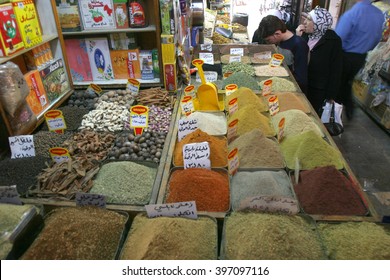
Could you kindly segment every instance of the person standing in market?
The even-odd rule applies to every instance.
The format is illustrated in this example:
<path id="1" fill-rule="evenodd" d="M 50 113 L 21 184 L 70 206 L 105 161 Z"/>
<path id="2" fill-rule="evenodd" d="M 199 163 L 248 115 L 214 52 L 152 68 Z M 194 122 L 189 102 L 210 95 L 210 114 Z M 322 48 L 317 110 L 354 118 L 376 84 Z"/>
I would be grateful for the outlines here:
<path id="1" fill-rule="evenodd" d="M 303 37 L 308 44 L 310 51 L 310 55 L 308 67 L 308 88 L 307 95 L 308 99 L 317 113 L 319 113 L 325 100 L 331 101 L 335 99 L 338 93 L 342 71 L 342 63 L 343 55 L 341 38 L 337 35 L 335 31 L 330 29 L 332 25 L 333 21 L 332 15 L 325 9 L 318 6 L 308 14 L 304 15 L 305 19 L 304 23 L 298 26 L 296 30 L 296 34 Z"/>
<path id="2" fill-rule="evenodd" d="M 355 76 L 364 65 L 367 52 L 373 49 L 381 41 L 384 19 L 384 15 L 377 7 L 373 6 L 370 0 L 359 0 L 353 7 L 342 15 L 339 20 L 335 30 L 342 40 L 343 56 L 343 69 L 340 88 L 336 101 L 344 104 L 347 118 L 352 119 L 353 112 L 352 91 L 352 83 Z"/>
<path id="3" fill-rule="evenodd" d="M 264 40 L 268 44 L 275 44 L 278 48 L 278 52 L 284 55 L 284 60 L 289 67 L 297 82 L 303 92 L 306 93 L 308 80 L 308 56 L 309 48 L 306 42 L 300 37 L 288 30 L 284 22 L 276 16 L 268 15 L 262 19 L 256 32 L 259 35 L 257 40 L 252 41 L 252 43 L 259 43 L 260 38 Z"/>

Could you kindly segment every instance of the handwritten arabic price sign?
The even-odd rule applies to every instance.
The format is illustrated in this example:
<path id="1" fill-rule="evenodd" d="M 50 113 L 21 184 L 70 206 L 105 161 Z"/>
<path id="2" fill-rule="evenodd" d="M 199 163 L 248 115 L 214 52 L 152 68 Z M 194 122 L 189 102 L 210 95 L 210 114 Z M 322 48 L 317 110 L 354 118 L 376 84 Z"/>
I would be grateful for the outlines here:
<path id="1" fill-rule="evenodd" d="M 68 150 L 64 148 L 58 147 L 53 147 L 55 148 L 50 148 L 49 151 L 51 157 L 54 162 L 59 163 L 66 161 L 69 161 L 71 157 Z"/>
<path id="2" fill-rule="evenodd" d="M 202 51 L 212 51 L 212 45 L 210 44 L 200 44 L 200 47 Z"/>
<path id="3" fill-rule="evenodd" d="M 265 212 L 282 213 L 292 215 L 296 215 L 299 211 L 298 202 L 294 199 L 289 197 L 275 196 L 257 196 L 253 197 L 249 197 L 242 200 L 238 210 L 242 210 L 249 209 L 261 212 Z"/>
<path id="4" fill-rule="evenodd" d="M 232 99 L 228 102 L 228 107 L 229 115 L 231 115 L 235 113 L 238 109 L 238 99 L 237 97 Z"/>
<path id="5" fill-rule="evenodd" d="M 178 121 L 178 141 L 181 141 L 185 136 L 194 131 L 198 128 L 198 119 L 194 119 L 182 118 Z"/>
<path id="6" fill-rule="evenodd" d="M 193 98 L 197 97 L 196 96 L 195 90 L 195 86 L 194 85 L 191 85 L 187 86 L 184 90 L 185 95 L 187 96 L 191 96 Z"/>
<path id="7" fill-rule="evenodd" d="M 106 206 L 106 200 L 104 195 L 88 193 L 76 193 L 75 202 L 76 200 L 76 206 L 94 206 L 102 208 L 105 208 Z"/>
<path id="8" fill-rule="evenodd" d="M 269 98 L 268 101 L 270 115 L 273 116 L 277 113 L 278 113 L 280 109 L 279 105 L 278 98 L 277 96 L 273 96 Z"/>
<path id="9" fill-rule="evenodd" d="M 236 174 L 237 170 L 238 172 L 239 165 L 239 161 L 238 150 L 239 149 L 235 148 L 228 154 L 228 166 L 229 174 L 232 175 Z"/>
<path id="10" fill-rule="evenodd" d="M 138 80 L 134 79 L 128 79 L 128 82 L 126 86 L 126 89 L 130 90 L 133 93 L 138 94 L 139 92 L 140 86 L 140 82 Z"/>
<path id="11" fill-rule="evenodd" d="M 66 128 L 66 123 L 64 117 L 61 110 L 49 110 L 44 114 L 45 118 L 49 131 L 61 132 L 62 133 L 67 127 Z"/>
<path id="12" fill-rule="evenodd" d="M 191 168 L 205 168 L 210 169 L 211 167 L 210 156 L 210 150 L 209 143 L 207 142 L 201 142 L 199 143 L 194 143 L 183 145 L 183 149 L 184 169 Z"/>
<path id="13" fill-rule="evenodd" d="M 147 212 L 148 218 L 163 217 L 161 216 L 168 217 L 184 217 L 194 219 L 198 218 L 196 206 L 196 201 L 189 201 L 187 202 L 182 202 L 166 204 L 156 204 L 144 205 Z"/>
<path id="14" fill-rule="evenodd" d="M 209 53 L 201 52 L 199 54 L 199 59 L 201 59 L 205 62 L 203 63 L 214 65 L 214 57 L 213 53 Z"/>
<path id="15" fill-rule="evenodd" d="M 277 138 L 279 143 L 281 142 L 284 136 L 285 123 L 285 119 L 284 117 L 279 121 L 278 128 L 278 133 Z"/>
<path id="16" fill-rule="evenodd" d="M 132 106 L 130 109 L 130 127 L 134 129 L 134 134 L 137 135 L 141 135 L 143 131 L 143 129 L 148 127 L 148 111 L 149 111 L 148 107 L 140 105 L 135 105 L 137 106 Z"/>
<path id="17" fill-rule="evenodd" d="M 267 96 L 267 95 L 271 94 L 272 90 L 272 80 L 270 79 L 265 81 L 263 86 L 262 93 L 263 96 Z"/>
<path id="18" fill-rule="evenodd" d="M 11 185 L 13 186 L 0 186 L 0 203 L 13 204 L 18 205 L 22 205 L 22 200 L 21 202 L 19 194 L 17 191 L 16 185 Z"/>
<path id="19" fill-rule="evenodd" d="M 30 157 L 34 157 L 35 155 L 35 147 L 33 139 L 33 135 L 21 135 L 19 136 L 15 136 L 9 137 L 9 144 L 11 151 L 11 159 L 20 158 Z"/>
<path id="20" fill-rule="evenodd" d="M 193 103 L 192 96 L 186 95 L 188 96 L 184 96 L 180 103 L 182 111 L 182 114 L 189 116 L 195 110 L 194 107 Z"/>
<path id="21" fill-rule="evenodd" d="M 228 142 L 232 141 L 232 140 L 238 136 L 237 134 L 238 124 L 238 119 L 233 119 L 228 125 L 227 134 Z"/>
<path id="22" fill-rule="evenodd" d="M 243 56 L 244 54 L 244 49 L 242 48 L 231 48 L 230 51 L 230 55 L 234 55 Z"/>
<path id="23" fill-rule="evenodd" d="M 237 62 L 241 62 L 241 56 L 237 55 L 231 55 L 229 58 L 229 63 Z"/>
<path id="24" fill-rule="evenodd" d="M 272 55 L 272 58 L 269 64 L 272 67 L 276 67 L 281 66 L 282 63 L 284 59 L 284 56 L 281 54 L 277 54 L 277 53 Z"/>
<path id="25" fill-rule="evenodd" d="M 214 71 L 204 71 L 205 78 L 206 82 L 212 82 L 217 81 L 218 77 L 218 73 Z M 196 80 L 197 82 L 201 82 L 201 80 L 198 72 L 196 75 Z"/>

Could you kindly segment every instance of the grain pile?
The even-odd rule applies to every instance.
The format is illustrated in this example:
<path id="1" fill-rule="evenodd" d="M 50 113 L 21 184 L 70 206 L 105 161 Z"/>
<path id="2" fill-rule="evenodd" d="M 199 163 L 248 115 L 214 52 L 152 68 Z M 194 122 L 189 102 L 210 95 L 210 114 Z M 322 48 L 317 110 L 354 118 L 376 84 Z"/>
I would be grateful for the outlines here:
<path id="1" fill-rule="evenodd" d="M 286 78 L 272 77 L 273 78 L 269 78 L 273 81 L 272 84 L 272 91 L 278 92 L 280 91 L 284 92 L 285 91 L 289 91 L 289 92 L 298 90 L 294 83 Z M 260 88 L 263 88 L 264 82 L 269 79 L 266 79 L 260 82 Z"/>
<path id="2" fill-rule="evenodd" d="M 226 97 L 226 108 L 230 108 L 228 104 L 234 99 L 237 98 L 238 106 L 239 109 L 247 105 L 252 105 L 256 107 L 255 109 L 259 112 L 264 112 L 268 111 L 268 105 L 261 96 L 255 94 L 250 88 L 244 87 L 240 87 L 234 92 Z"/>
<path id="3" fill-rule="evenodd" d="M 218 88 L 225 89 L 226 85 L 231 84 L 236 84 L 239 88 L 244 87 L 245 87 L 249 88 L 253 90 L 257 90 L 261 89 L 256 79 L 250 75 L 247 74 L 242 72 L 236 72 L 231 75 L 227 78 L 223 80 L 222 79 L 221 86 Z"/>

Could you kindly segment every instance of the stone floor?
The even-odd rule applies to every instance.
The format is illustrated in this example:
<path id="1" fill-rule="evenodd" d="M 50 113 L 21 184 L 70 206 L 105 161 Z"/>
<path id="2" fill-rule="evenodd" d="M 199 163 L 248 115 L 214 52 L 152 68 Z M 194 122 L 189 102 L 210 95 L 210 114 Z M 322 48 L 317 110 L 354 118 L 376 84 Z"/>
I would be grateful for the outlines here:
<path id="1" fill-rule="evenodd" d="M 382 216 L 390 216 L 390 134 L 386 131 L 372 119 L 359 107 L 355 106 L 353 119 L 349 121 L 345 118 L 343 118 L 345 132 L 339 136 L 333 137 L 333 139 L 349 164 L 353 172 L 370 199 L 377 212 Z"/>

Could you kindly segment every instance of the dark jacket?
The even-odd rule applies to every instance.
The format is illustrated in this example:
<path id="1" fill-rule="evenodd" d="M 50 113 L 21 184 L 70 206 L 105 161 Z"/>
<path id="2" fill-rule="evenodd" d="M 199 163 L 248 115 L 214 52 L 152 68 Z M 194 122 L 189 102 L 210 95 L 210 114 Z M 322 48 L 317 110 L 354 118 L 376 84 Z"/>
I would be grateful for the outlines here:
<path id="1" fill-rule="evenodd" d="M 308 98 L 315 110 L 318 112 L 322 104 L 325 99 L 335 99 L 339 89 L 342 71 L 342 45 L 341 38 L 332 30 L 327 30 L 326 32 L 317 43 L 310 52 L 310 58 L 308 68 Z M 307 42 L 309 37 L 304 33 L 303 37 Z"/>

